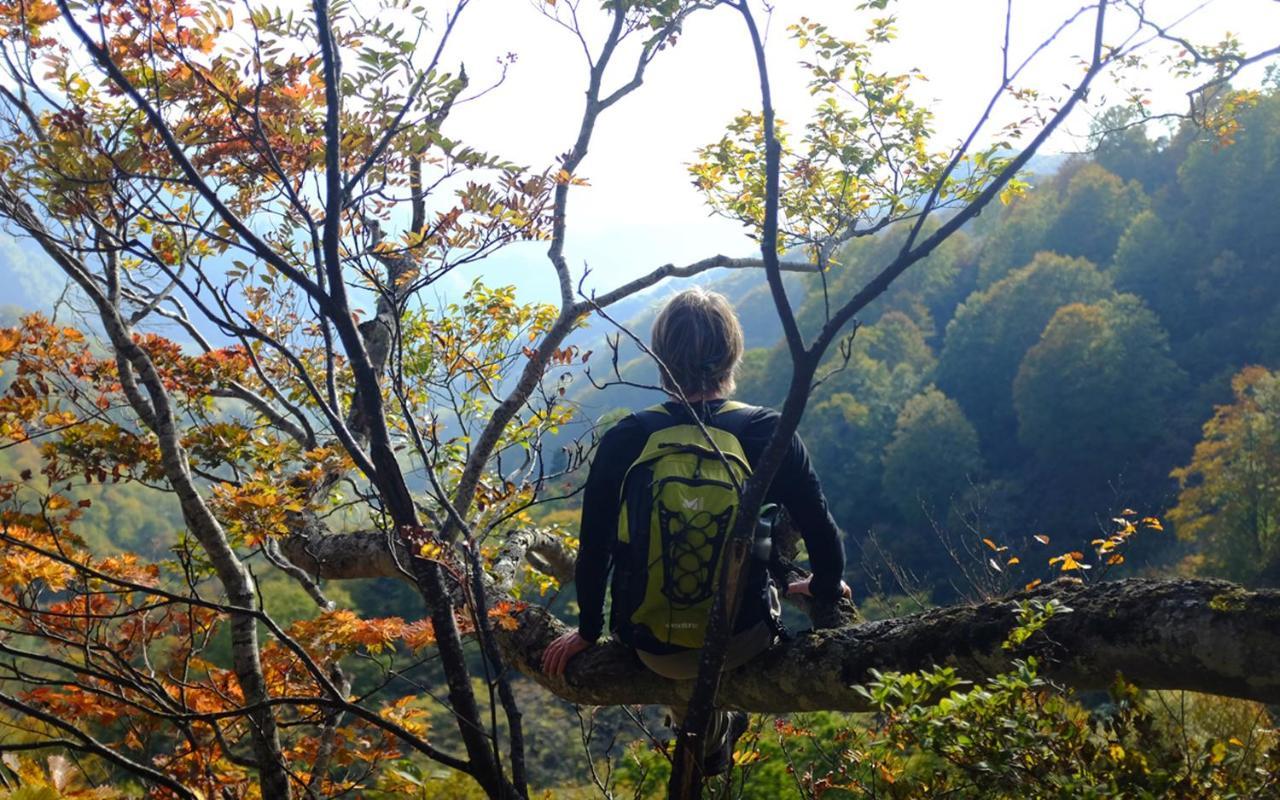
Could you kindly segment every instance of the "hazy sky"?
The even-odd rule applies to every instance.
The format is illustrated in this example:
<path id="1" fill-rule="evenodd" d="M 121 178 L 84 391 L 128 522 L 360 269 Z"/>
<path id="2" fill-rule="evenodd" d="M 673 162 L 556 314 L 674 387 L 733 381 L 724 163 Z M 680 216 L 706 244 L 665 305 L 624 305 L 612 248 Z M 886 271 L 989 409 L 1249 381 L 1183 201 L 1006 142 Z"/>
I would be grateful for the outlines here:
<path id="1" fill-rule="evenodd" d="M 697 147 L 717 139 L 735 113 L 760 105 L 755 66 L 741 18 L 729 8 L 694 15 L 676 48 L 661 54 L 649 70 L 645 86 L 600 117 L 590 154 L 579 170 L 592 186 L 575 189 L 570 204 L 570 232 L 567 253 L 576 272 L 590 263 L 594 287 L 602 290 L 666 262 L 685 263 L 714 253 L 751 254 L 754 246 L 734 223 L 710 217 L 689 182 L 686 167 Z M 541 170 L 569 147 L 577 132 L 586 80 L 586 63 L 578 40 L 539 12 L 539 0 L 474 0 L 459 22 L 444 59 L 447 66 L 465 63 L 476 90 L 497 77 L 496 58 L 509 52 L 519 56 L 501 87 L 458 108 L 449 121 L 446 134 Z M 999 78 L 1005 0 L 898 0 L 889 6 L 899 17 L 899 39 L 880 53 L 885 70 L 921 69 L 928 78 L 916 96 L 936 110 L 939 148 L 950 147 L 968 132 Z M 853 39 L 865 29 L 869 16 L 854 14 L 854 0 L 776 0 L 767 44 L 776 104 L 781 118 L 802 123 L 809 103 L 803 72 L 786 27 L 803 16 L 827 22 L 835 32 Z M 1250 50 L 1280 40 L 1280 3 L 1275 0 L 1147 0 L 1153 15 L 1166 22 L 1200 10 L 1175 30 L 1197 43 L 1218 40 L 1224 31 L 1236 32 Z M 554 296 L 544 242 L 510 247 L 481 269 L 490 283 L 517 283 L 529 298 Z M 1054 95 L 1081 71 L 1073 56 L 1086 52 L 1092 23 L 1082 22 L 1044 53 L 1022 83 Z M 1021 60 L 1080 3 L 1051 0 L 1014 0 L 1011 45 L 1013 61 Z M 0 301 L 36 302 L 32 287 L 43 283 L 47 299 L 62 281 L 40 278 L 46 269 L 27 245 L 27 260 L 14 246 L 0 246 L 0 286 L 19 287 L 15 274 L 25 279 L 19 290 L 0 288 Z M 1164 71 L 1149 71 L 1138 81 L 1166 105 L 1182 107 L 1179 85 Z M 622 51 L 605 84 L 614 87 L 626 79 L 633 51 Z M 600 0 L 580 0 L 584 16 L 594 19 L 594 44 L 600 40 Z M 1113 84 L 1095 83 L 1094 104 L 1124 95 Z M 1079 149 L 1081 140 L 1067 134 L 1049 143 L 1048 152 Z M 1077 115 L 1068 127 L 1078 136 L 1088 131 L 1088 116 Z M 454 291 L 477 273 L 456 274 L 446 290 Z M 1131 31 L 1130 25 L 1107 36 L 1112 43 Z M 429 9 L 453 6 L 441 0 L 424 0 Z M 1256 70 L 1243 82 L 1257 82 L 1261 72 Z"/>
<path id="2" fill-rule="evenodd" d="M 569 254 L 575 269 L 590 263 L 597 288 L 605 288 L 667 261 L 682 263 L 717 252 L 750 253 L 753 247 L 734 223 L 709 217 L 687 178 L 686 167 L 697 147 L 718 139 L 727 121 L 742 109 L 759 107 L 759 92 L 753 60 L 742 19 L 728 8 L 693 17 L 678 45 L 655 60 L 644 87 L 602 116 L 589 157 L 579 170 L 593 184 L 571 197 Z M 449 133 L 494 149 L 522 163 L 544 164 L 574 141 L 587 75 L 583 52 L 574 37 L 541 15 L 532 0 L 476 0 L 462 21 L 448 57 L 466 62 L 475 87 L 494 74 L 493 56 L 510 51 L 519 55 L 503 86 L 470 106 L 459 110 L 449 124 Z M 938 146 L 951 146 L 966 134 L 999 80 L 1004 0 L 900 0 L 889 7 L 899 16 L 899 40 L 882 50 L 884 69 L 920 68 L 929 79 L 918 96 L 937 110 Z M 868 16 L 854 14 L 852 0 L 776 0 L 768 47 L 776 104 L 781 118 L 802 122 L 809 100 L 798 51 L 785 28 L 802 16 L 825 22 L 839 34 L 854 38 L 866 27 Z M 1195 42 L 1216 41 L 1224 31 L 1236 32 L 1246 44 L 1273 45 L 1280 37 L 1280 3 L 1270 0 L 1219 0 L 1207 3 L 1178 0 L 1150 0 L 1147 4 L 1157 19 L 1168 22 L 1201 9 L 1175 30 Z M 1013 60 L 1021 60 L 1081 4 L 1054 0 L 1014 0 L 1011 45 Z M 1087 52 L 1093 22 L 1085 20 L 1063 37 L 1060 45 L 1043 53 L 1024 83 L 1054 95 L 1082 69 L 1072 56 Z M 514 248 L 486 270 L 488 277 L 546 291 L 549 274 L 542 244 Z M 1167 73 L 1147 72 L 1138 81 L 1164 103 L 1183 108 L 1179 86 Z M 1049 145 L 1050 152 L 1078 149 L 1083 141 L 1062 135 Z M 1096 84 L 1094 101 L 1125 94 L 1111 82 Z M 1078 136 L 1088 132 L 1088 117 L 1077 115 L 1069 127 Z M 620 55 L 612 86 L 624 80 L 627 62 Z M 1108 36 L 1115 42 L 1133 29 L 1130 25 Z M 582 0 L 583 12 L 600 6 L 595 0 Z"/>

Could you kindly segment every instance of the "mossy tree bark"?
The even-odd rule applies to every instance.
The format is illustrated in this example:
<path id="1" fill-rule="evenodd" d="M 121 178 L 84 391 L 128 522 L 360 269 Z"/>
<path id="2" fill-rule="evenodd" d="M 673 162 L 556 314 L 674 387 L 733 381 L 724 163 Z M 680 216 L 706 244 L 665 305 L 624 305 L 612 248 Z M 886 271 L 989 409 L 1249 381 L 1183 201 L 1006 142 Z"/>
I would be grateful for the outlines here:
<path id="1" fill-rule="evenodd" d="M 1222 581 L 1129 579 L 1090 586 L 1063 579 L 1023 595 L 976 604 L 935 609 L 903 617 L 802 634 L 773 648 L 754 662 L 724 676 L 717 701 L 724 706 L 750 711 L 780 713 L 818 710 L 867 711 L 866 699 L 852 688 L 871 679 L 868 670 L 909 671 L 937 665 L 954 667 L 962 677 L 976 682 L 1009 669 L 1015 659 L 1033 655 L 1041 661 L 1044 676 L 1075 689 L 1105 689 L 1119 675 L 1145 689 L 1182 689 L 1280 703 L 1280 672 L 1273 668 L 1280 655 L 1280 590 L 1251 591 Z M 693 683 L 670 681 L 647 671 L 621 643 L 602 644 L 573 659 L 563 679 L 549 679 L 537 669 L 542 651 L 565 627 L 540 608 L 523 611 L 521 627 L 500 636 L 508 661 L 560 697 L 580 704 L 685 704 Z M 1011 651 L 1001 646 L 1017 622 L 1017 601 L 1028 597 L 1056 601 L 1073 610 L 1056 614 L 1022 647 Z"/>

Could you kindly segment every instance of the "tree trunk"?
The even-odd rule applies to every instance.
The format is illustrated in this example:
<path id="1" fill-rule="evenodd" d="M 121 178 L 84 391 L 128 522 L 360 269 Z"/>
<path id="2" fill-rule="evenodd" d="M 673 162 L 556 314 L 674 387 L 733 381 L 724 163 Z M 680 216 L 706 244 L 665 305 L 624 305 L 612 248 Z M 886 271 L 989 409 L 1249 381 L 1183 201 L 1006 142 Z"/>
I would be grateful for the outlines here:
<path id="1" fill-rule="evenodd" d="M 1106 688 L 1119 673 L 1144 689 L 1182 689 L 1280 703 L 1280 672 L 1273 667 L 1280 656 L 1280 590 L 1250 591 L 1223 581 L 1132 579 L 1087 586 L 1071 580 L 1058 581 L 1026 594 L 979 604 L 936 609 L 908 616 L 799 635 L 724 677 L 718 698 L 723 706 L 752 711 L 780 713 L 819 710 L 865 711 L 867 702 L 851 687 L 870 680 L 868 670 L 909 671 L 937 665 L 954 667 L 961 676 L 975 682 L 1009 669 L 1014 659 L 1034 655 L 1041 660 L 1045 676 L 1077 689 Z M 564 679 L 549 680 L 538 668 L 543 650 L 565 627 L 539 607 L 524 610 L 519 628 L 498 635 L 510 663 L 565 700 L 589 705 L 654 704 L 684 705 L 692 689 L 692 682 L 670 681 L 647 671 L 623 645 L 611 642 L 593 648 L 572 661 Z M 1001 647 L 1015 623 L 1018 599 L 1056 600 L 1073 611 L 1054 615 L 1024 646 L 1012 652 Z"/>

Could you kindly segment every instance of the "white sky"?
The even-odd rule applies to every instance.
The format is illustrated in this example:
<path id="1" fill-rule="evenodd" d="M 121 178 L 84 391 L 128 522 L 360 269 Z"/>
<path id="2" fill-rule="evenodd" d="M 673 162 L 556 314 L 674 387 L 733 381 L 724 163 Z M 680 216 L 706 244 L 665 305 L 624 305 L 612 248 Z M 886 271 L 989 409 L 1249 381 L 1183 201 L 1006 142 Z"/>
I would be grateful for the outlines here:
<path id="1" fill-rule="evenodd" d="M 590 263 L 596 288 L 606 288 L 667 261 L 682 263 L 718 252 L 749 254 L 754 248 L 734 223 L 709 217 L 687 178 L 686 167 L 697 147 L 718 139 L 728 121 L 740 110 L 759 107 L 759 92 L 753 60 L 742 19 L 729 8 L 694 15 L 676 48 L 658 55 L 643 87 L 601 117 L 589 156 L 579 170 L 593 185 L 575 190 L 570 202 L 569 260 L 576 270 Z M 535 0 L 475 0 L 460 22 L 445 59 L 449 65 L 464 60 L 477 88 L 496 75 L 493 58 L 510 50 L 520 57 L 503 85 L 484 98 L 456 110 L 445 132 L 521 163 L 542 166 L 569 147 L 576 135 L 587 74 L 583 51 L 572 35 L 538 13 Z M 916 97 L 936 109 L 939 146 L 950 146 L 966 135 L 999 79 L 1004 0 L 900 0 L 889 7 L 899 18 L 899 37 L 878 63 L 888 70 L 922 69 L 929 80 Z M 854 14 L 852 0 L 776 0 L 768 47 L 775 103 L 782 118 L 801 124 L 809 100 L 798 52 L 785 28 L 803 15 L 826 23 L 837 33 L 853 39 L 864 29 L 870 16 Z M 1280 41 L 1280 3 L 1273 0 L 1148 0 L 1151 16 L 1168 23 L 1197 8 L 1201 9 L 1175 30 L 1197 44 L 1218 40 L 1226 30 L 1238 34 L 1249 51 Z M 1039 58 L 1025 83 L 1053 95 L 1082 70 L 1072 57 L 1086 52 L 1093 25 L 1090 17 Z M 1014 0 L 1011 51 L 1019 61 L 1081 3 L 1056 0 Z M 486 280 L 515 283 L 541 296 L 550 289 L 550 275 L 542 243 L 512 248 L 485 268 Z M 1141 74 L 1137 83 L 1152 90 L 1158 104 L 1184 108 L 1180 86 L 1165 72 Z M 1125 94 L 1110 81 L 1096 84 L 1093 101 L 1120 100 Z M 631 67 L 623 53 L 605 85 L 619 85 Z M 1079 150 L 1081 140 L 1060 135 L 1045 151 Z M 1068 127 L 1079 137 L 1088 131 L 1088 118 L 1077 114 Z M 600 0 L 582 0 L 582 12 L 595 14 Z M 1132 29 L 1116 27 L 1107 41 L 1117 41 Z M 1244 82 L 1258 82 L 1262 72 L 1256 69 Z"/>

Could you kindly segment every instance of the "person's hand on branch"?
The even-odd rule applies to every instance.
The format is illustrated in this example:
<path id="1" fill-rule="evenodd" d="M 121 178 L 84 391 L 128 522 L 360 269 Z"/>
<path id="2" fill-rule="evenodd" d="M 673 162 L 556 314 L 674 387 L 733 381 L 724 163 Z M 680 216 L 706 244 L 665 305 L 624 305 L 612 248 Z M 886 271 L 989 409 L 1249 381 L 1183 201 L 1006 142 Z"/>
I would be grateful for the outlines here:
<path id="1" fill-rule="evenodd" d="M 811 577 L 803 580 L 791 582 L 787 588 L 787 595 L 796 594 L 813 597 L 810 585 Z M 840 594 L 846 599 L 851 599 L 851 588 L 842 580 L 840 583 Z"/>
<path id="2" fill-rule="evenodd" d="M 591 647 L 593 643 L 586 640 L 575 630 L 561 635 L 548 646 L 544 652 L 542 662 L 542 669 L 545 674 L 555 677 L 562 676 L 570 660 L 575 656 Z"/>

